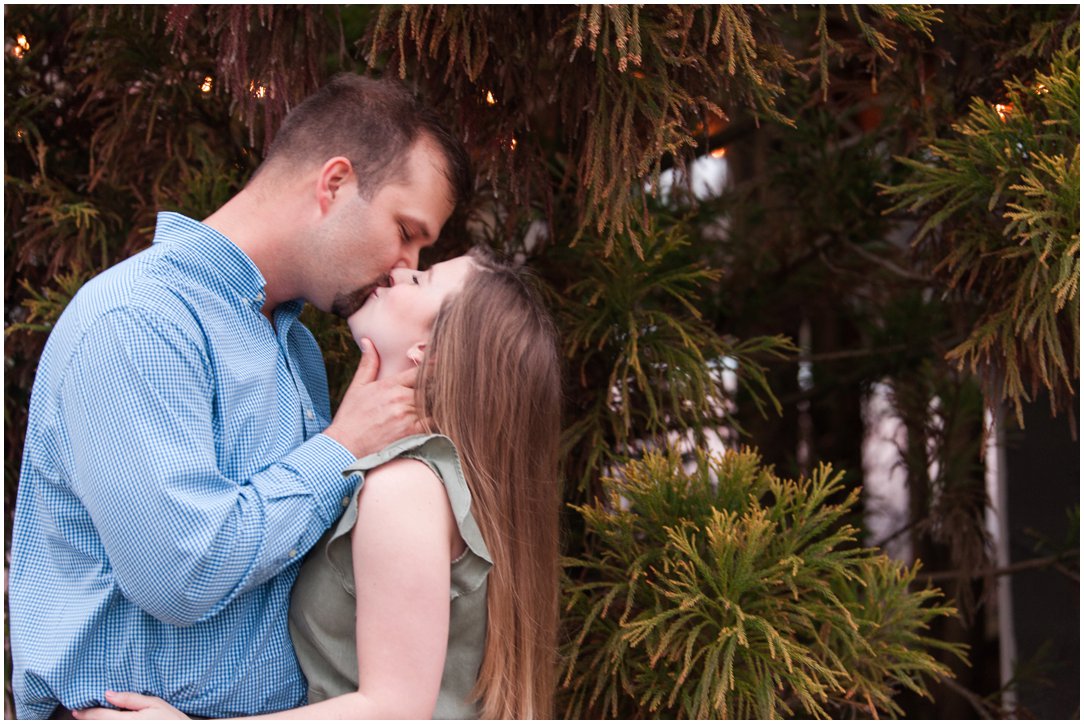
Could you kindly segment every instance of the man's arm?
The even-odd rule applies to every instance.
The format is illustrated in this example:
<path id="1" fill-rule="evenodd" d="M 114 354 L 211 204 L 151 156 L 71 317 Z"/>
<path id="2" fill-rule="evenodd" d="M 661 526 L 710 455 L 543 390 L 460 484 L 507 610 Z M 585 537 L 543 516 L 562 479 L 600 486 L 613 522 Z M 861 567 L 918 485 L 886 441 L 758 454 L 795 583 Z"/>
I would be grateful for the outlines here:
<path id="1" fill-rule="evenodd" d="M 267 580 L 304 554 L 341 512 L 341 500 L 352 484 L 339 473 L 354 457 L 332 439 L 318 435 L 246 480 L 234 480 L 223 474 L 217 460 L 213 414 L 215 374 L 199 340 L 172 323 L 132 310 L 117 310 L 97 321 L 84 337 L 60 388 L 58 414 L 68 432 L 71 487 L 88 511 L 112 565 L 112 574 L 125 595 L 153 616 L 173 625 L 190 625 L 214 614 L 238 595 Z"/>
<path id="2" fill-rule="evenodd" d="M 446 656 L 450 617 L 450 567 L 453 554 L 463 546 L 443 484 L 424 463 L 401 458 L 368 473 L 359 501 L 358 518 L 352 533 L 353 569 L 356 593 L 356 619 L 359 690 L 299 708 L 248 718 L 261 719 L 431 719 L 438 696 Z M 95 708 L 74 713 L 76 720 L 186 718 L 162 699 L 133 693 L 108 692 L 104 698 L 118 709 Z"/>

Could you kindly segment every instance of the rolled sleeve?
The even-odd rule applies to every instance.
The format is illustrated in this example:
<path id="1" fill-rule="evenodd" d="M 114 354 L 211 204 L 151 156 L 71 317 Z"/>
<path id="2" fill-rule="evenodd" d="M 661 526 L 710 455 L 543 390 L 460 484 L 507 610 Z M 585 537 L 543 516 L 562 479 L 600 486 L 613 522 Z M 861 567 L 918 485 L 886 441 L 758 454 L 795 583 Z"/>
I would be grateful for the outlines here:
<path id="1" fill-rule="evenodd" d="M 316 506 L 326 529 L 343 513 L 340 498 L 353 490 L 353 485 L 342 472 L 357 460 L 344 446 L 326 435 L 318 434 L 283 458 L 281 466 L 293 472 L 297 481 L 311 491 L 320 503 Z M 269 495 L 276 495 L 274 487 L 270 486 Z M 283 497 L 290 495 L 289 490 L 283 490 Z"/>

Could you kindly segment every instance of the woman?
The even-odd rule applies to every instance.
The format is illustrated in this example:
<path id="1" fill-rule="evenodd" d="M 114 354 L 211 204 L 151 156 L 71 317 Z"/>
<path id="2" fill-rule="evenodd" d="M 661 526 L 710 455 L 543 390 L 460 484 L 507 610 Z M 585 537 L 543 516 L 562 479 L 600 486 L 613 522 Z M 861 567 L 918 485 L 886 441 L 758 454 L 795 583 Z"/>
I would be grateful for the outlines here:
<path id="1" fill-rule="evenodd" d="M 308 706 L 265 716 L 269 718 L 551 718 L 558 609 L 557 471 L 560 376 L 554 329 L 538 298 L 519 273 L 479 250 L 437 265 L 426 272 L 395 270 L 390 287 L 378 289 L 348 321 L 355 339 L 371 338 L 380 355 L 382 377 L 417 365 L 419 410 L 431 433 L 403 439 L 347 469 L 361 479 L 341 519 L 316 546 L 303 567 L 294 590 L 290 614 L 292 641 L 310 685 Z M 159 698 L 109 692 L 106 700 L 125 711 L 94 709 L 76 713 L 76 718 L 184 717 Z"/>

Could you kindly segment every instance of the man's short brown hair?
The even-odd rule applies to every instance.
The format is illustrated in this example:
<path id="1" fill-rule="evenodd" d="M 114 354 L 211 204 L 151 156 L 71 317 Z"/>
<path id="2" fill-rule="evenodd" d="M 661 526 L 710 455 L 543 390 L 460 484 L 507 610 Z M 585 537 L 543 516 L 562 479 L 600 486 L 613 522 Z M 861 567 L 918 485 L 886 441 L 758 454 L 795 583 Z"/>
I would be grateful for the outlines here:
<path id="1" fill-rule="evenodd" d="M 432 141 L 444 155 L 444 172 L 449 182 L 453 203 L 457 205 L 469 197 L 472 187 L 468 156 L 462 144 L 447 128 L 433 110 L 423 105 L 402 85 L 393 81 L 373 79 L 349 73 L 336 75 L 326 85 L 306 99 L 288 114 L 270 146 L 264 164 L 275 165 L 283 161 L 298 164 L 321 163 L 336 156 L 344 156 L 352 162 L 360 193 L 368 199 L 390 181 L 404 179 L 406 154 L 423 137 Z"/>

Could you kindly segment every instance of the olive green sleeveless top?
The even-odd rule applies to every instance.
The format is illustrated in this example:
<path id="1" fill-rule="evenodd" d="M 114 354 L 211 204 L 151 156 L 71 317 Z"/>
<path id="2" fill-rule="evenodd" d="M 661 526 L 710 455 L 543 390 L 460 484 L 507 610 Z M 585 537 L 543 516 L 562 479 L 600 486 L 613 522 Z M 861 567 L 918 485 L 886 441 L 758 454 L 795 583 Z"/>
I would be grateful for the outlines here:
<path id="1" fill-rule="evenodd" d="M 308 682 L 310 703 L 358 690 L 355 620 L 356 616 L 355 588 L 352 563 L 351 532 L 357 519 L 358 498 L 367 471 L 400 456 L 424 461 L 444 483 L 466 551 L 451 564 L 450 623 L 447 652 L 434 718 L 466 719 L 479 717 L 478 705 L 470 698 L 481 664 L 486 634 L 486 579 L 493 562 L 471 511 L 471 497 L 453 442 L 441 435 L 415 435 L 395 442 L 378 453 L 361 459 L 344 471 L 344 475 L 359 474 L 360 480 L 352 495 L 343 499 L 344 515 L 316 545 L 302 567 L 293 590 L 289 614 L 289 629 L 299 662 Z"/>

